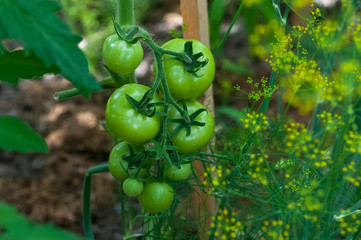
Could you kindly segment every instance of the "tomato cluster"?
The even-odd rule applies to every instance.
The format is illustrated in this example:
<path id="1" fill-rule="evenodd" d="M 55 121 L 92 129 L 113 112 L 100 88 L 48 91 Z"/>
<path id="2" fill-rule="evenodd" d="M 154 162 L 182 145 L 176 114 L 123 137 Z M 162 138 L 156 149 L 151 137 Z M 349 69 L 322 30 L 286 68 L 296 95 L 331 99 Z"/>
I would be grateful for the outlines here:
<path id="1" fill-rule="evenodd" d="M 159 212 L 164 211 L 170 207 L 174 198 L 174 190 L 170 182 L 187 180 L 192 170 L 191 162 L 182 154 L 193 154 L 206 146 L 213 137 L 214 129 L 214 121 L 212 116 L 196 98 L 202 95 L 209 87 L 213 81 L 215 69 L 214 60 L 210 50 L 202 43 L 196 40 L 173 39 L 164 44 L 161 48 L 164 52 L 161 60 L 162 66 L 155 66 L 155 73 L 162 72 L 166 81 L 151 88 L 140 84 L 126 84 L 117 89 L 111 96 L 107 103 L 105 117 L 107 127 L 112 134 L 121 140 L 113 149 L 109 158 L 109 170 L 113 177 L 123 183 L 123 191 L 129 196 L 137 196 L 140 203 L 147 212 Z M 117 35 L 112 35 L 105 40 L 103 47 L 103 57 L 107 68 L 116 73 L 127 75 L 136 69 L 142 60 L 143 52 L 141 45 L 138 41 L 130 43 L 124 40 Z M 148 147 L 157 144 L 163 146 L 164 152 L 152 150 Z M 187 60 L 175 57 L 171 54 L 178 56 L 187 56 Z M 166 98 L 171 95 L 173 102 Z"/>

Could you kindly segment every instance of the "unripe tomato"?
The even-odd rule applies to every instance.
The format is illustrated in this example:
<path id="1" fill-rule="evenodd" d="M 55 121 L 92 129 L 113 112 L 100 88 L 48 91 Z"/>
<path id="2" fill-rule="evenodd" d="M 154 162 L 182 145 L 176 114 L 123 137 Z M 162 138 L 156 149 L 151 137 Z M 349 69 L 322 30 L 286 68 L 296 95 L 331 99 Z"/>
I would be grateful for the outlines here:
<path id="1" fill-rule="evenodd" d="M 113 34 L 106 39 L 103 44 L 102 54 L 105 62 L 108 68 L 113 71 L 117 73 L 124 74 L 128 74 L 134 71 L 139 65 L 142 60 L 143 56 L 143 50 L 141 45 L 139 41 L 134 44 L 127 43 L 127 42 L 119 38 L 117 34 Z"/>
<path id="2" fill-rule="evenodd" d="M 135 196 L 139 196 L 142 192 L 144 187 L 143 184 L 143 182 L 141 180 L 132 178 L 127 178 L 123 183 L 123 185 L 122 186 L 125 194 L 131 197 Z"/>
<path id="3" fill-rule="evenodd" d="M 178 149 L 179 153 L 185 154 L 192 153 L 197 151 L 204 147 L 209 143 L 213 136 L 214 130 L 214 121 L 212 115 L 208 112 L 204 111 L 198 115 L 195 120 L 206 124 L 203 126 L 191 126 L 191 133 L 188 137 L 187 134 L 186 129 L 181 129 L 172 139 L 174 144 Z M 191 114 L 204 107 L 202 104 L 195 100 L 188 100 L 184 102 L 187 105 L 188 113 Z M 181 118 L 180 113 L 172 106 L 169 111 L 168 115 L 170 119 L 177 119 Z M 179 123 L 168 123 L 168 130 L 171 135 L 178 129 Z"/>
<path id="4" fill-rule="evenodd" d="M 145 143 L 155 138 L 159 131 L 161 126 L 161 117 L 157 115 L 152 117 L 148 117 L 136 111 L 126 98 L 126 94 L 132 97 L 139 102 L 143 96 L 150 88 L 146 86 L 138 84 L 126 84 L 119 88 L 112 94 L 107 103 L 105 117 L 107 126 L 116 136 L 125 141 L 133 143 Z M 158 94 L 154 94 L 154 99 L 150 102 L 160 102 L 161 98 Z M 157 111 L 162 111 L 161 108 L 157 107 Z"/>
<path id="5" fill-rule="evenodd" d="M 164 211 L 168 209 L 171 205 L 173 201 L 174 197 L 174 192 L 172 186 L 164 182 L 147 182 L 144 187 L 143 191 L 138 197 L 139 202 L 146 211 L 155 213 Z"/>
<path id="6" fill-rule="evenodd" d="M 173 165 L 166 168 L 166 175 L 167 179 L 175 181 L 181 181 L 187 179 L 191 172 L 191 163 L 186 163 L 188 164 L 181 164 L 179 169 L 178 167 Z"/>
<path id="7" fill-rule="evenodd" d="M 187 71 L 183 63 L 177 60 L 170 59 L 172 56 L 165 54 L 163 57 L 163 64 L 167 82 L 168 84 L 169 90 L 174 99 L 179 100 L 187 99 L 196 98 L 202 95 L 210 86 L 214 78 L 215 72 L 215 64 L 213 56 L 210 50 L 201 42 L 197 40 L 176 39 L 172 39 L 164 44 L 162 48 L 173 51 L 178 52 L 184 52 L 184 46 L 187 41 L 192 41 L 193 50 L 193 54 L 196 54 L 202 52 L 204 56 L 200 60 L 208 59 L 208 64 L 201 68 L 194 74 Z M 155 68 L 155 73 L 157 70 Z"/>
<path id="8" fill-rule="evenodd" d="M 137 168 L 135 168 L 129 169 L 128 164 L 129 166 L 128 162 L 123 159 L 123 157 L 130 154 L 128 143 L 124 142 L 121 142 L 114 147 L 110 155 L 109 160 L 109 170 L 112 176 L 119 181 L 122 182 L 129 177 L 128 172 L 131 176 L 132 175 L 136 174 L 137 170 Z M 140 170 L 139 177 L 144 179 L 147 175 L 147 171 L 144 167 Z"/>

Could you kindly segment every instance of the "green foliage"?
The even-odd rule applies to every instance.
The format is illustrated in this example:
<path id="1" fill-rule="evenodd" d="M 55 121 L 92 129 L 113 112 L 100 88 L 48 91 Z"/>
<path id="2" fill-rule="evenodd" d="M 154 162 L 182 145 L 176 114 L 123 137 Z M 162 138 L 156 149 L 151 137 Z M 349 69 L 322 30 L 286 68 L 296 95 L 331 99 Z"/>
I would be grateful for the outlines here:
<path id="1" fill-rule="evenodd" d="M 79 89 L 84 93 L 100 89 L 94 77 L 89 73 L 87 60 L 82 52 L 78 47 L 78 44 L 81 39 L 79 36 L 72 34 L 69 28 L 56 16 L 55 12 L 60 9 L 60 5 L 56 1 L 42 0 L 34 0 L 31 5 L 25 0 L 4 0 L 0 2 L 0 39 L 9 38 L 20 40 L 23 44 L 27 52 L 33 51 L 49 68 L 52 64 L 58 67 L 61 73 Z"/>
<path id="2" fill-rule="evenodd" d="M 279 87 L 278 85 L 271 86 L 267 85 L 268 81 L 269 80 L 263 77 L 262 78 L 260 81 L 261 82 L 253 82 L 254 80 L 250 77 L 249 76 L 246 82 L 251 85 L 252 89 L 252 91 L 248 93 L 247 92 L 249 100 L 250 99 L 253 99 L 254 101 L 258 101 L 262 98 L 270 98 L 273 94 Z M 234 88 L 238 91 L 242 91 L 240 86 L 238 85 Z"/>
<path id="3" fill-rule="evenodd" d="M 174 38 L 181 38 L 183 34 L 184 30 L 185 32 L 186 30 L 188 26 L 189 25 L 183 24 L 182 27 L 181 31 L 177 31 L 176 29 L 172 29 L 169 34 Z"/>
<path id="4" fill-rule="evenodd" d="M 0 116 L 0 148 L 5 150 L 23 152 L 21 153 L 36 152 L 48 152 L 47 146 L 44 140 L 28 125 L 17 118 L 9 116 Z"/>
<path id="5" fill-rule="evenodd" d="M 34 223 L 30 221 L 24 216 L 18 213 L 15 207 L 2 202 L 0 202 L 0 228 L 1 230 L 0 235 L 0 239 L 9 240 L 20 240 L 18 239 L 27 240 L 46 240 L 50 239 L 55 240 L 80 240 L 81 238 L 71 233 L 57 228 L 51 224 L 46 224 L 42 225 Z"/>
<path id="6" fill-rule="evenodd" d="M 16 51 L 8 52 L 3 55 L 0 55 L 0 79 L 5 82 L 7 82 L 15 86 L 17 86 L 20 78 L 25 79 L 31 79 L 42 76 L 47 73 L 57 73 L 59 72 L 58 68 L 54 67 L 49 67 L 44 64 L 37 56 L 31 53 L 27 54 L 22 50 L 18 50 Z"/>
<path id="7" fill-rule="evenodd" d="M 209 20 L 210 26 L 209 24 L 210 30 L 210 41 L 212 45 L 212 49 L 219 44 L 221 33 L 221 25 L 227 9 L 226 8 L 226 0 L 213 0 L 210 5 L 209 10 Z"/>
<path id="8" fill-rule="evenodd" d="M 83 53 L 78 47 L 81 38 L 71 32 L 68 26 L 64 24 L 55 13 L 60 9 L 60 5 L 57 1 L 43 0 L 35 0 L 30 4 L 24 0 L 5 0 L 0 2 L 0 40 L 9 39 L 19 40 L 22 44 L 23 50 L 9 51 L 0 41 L 0 80 L 11 84 L 17 86 L 20 79 L 33 79 L 38 78 L 47 73 L 60 73 L 77 87 L 82 94 L 87 95 L 95 90 L 99 90 L 100 88 L 96 80 L 89 72 L 87 61 Z M 0 122 L 0 148 L 7 150 L 23 152 L 47 152 L 48 150 L 44 140 L 38 135 L 27 125 L 18 119 L 3 116 Z"/>

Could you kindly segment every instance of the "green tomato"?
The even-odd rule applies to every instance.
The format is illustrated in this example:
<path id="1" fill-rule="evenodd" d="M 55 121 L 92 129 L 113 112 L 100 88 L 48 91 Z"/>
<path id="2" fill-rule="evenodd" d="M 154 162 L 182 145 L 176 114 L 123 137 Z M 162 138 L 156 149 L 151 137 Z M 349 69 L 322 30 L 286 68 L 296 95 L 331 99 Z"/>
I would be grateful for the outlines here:
<path id="1" fill-rule="evenodd" d="M 187 72 L 185 67 L 183 63 L 177 60 L 169 59 L 174 56 L 166 55 L 166 53 L 163 57 L 163 64 L 167 82 L 168 84 L 169 90 L 174 99 L 179 100 L 187 99 L 196 98 L 202 95 L 210 86 L 214 78 L 215 72 L 215 64 L 213 56 L 210 50 L 201 42 L 197 40 L 176 39 L 172 39 L 164 44 L 162 48 L 173 51 L 178 52 L 184 52 L 184 46 L 187 41 L 193 41 L 193 54 L 198 54 L 196 53 L 202 52 L 204 55 L 203 59 L 198 60 L 203 60 L 208 59 L 208 63 L 194 74 Z M 155 68 L 155 72 L 157 71 Z"/>
<path id="2" fill-rule="evenodd" d="M 187 179 L 191 172 L 191 163 L 187 163 L 189 164 L 181 164 L 179 169 L 177 166 L 173 165 L 166 168 L 166 175 L 167 179 L 175 181 L 181 181 Z"/>
<path id="3" fill-rule="evenodd" d="M 126 94 L 132 97 L 139 102 L 143 96 L 150 88 L 146 86 L 138 84 L 126 84 L 119 88 L 112 94 L 107 103 L 105 117 L 107 126 L 117 137 L 125 141 L 133 143 L 144 143 L 154 139 L 159 132 L 161 125 L 161 117 L 157 115 L 152 117 L 148 117 L 136 111 L 131 105 L 126 98 Z M 150 102 L 160 102 L 161 100 L 158 94 L 154 94 L 154 99 Z M 161 107 L 157 107 L 157 111 L 162 111 Z"/>
<path id="4" fill-rule="evenodd" d="M 119 38 L 117 34 L 115 34 L 110 36 L 104 41 L 103 46 L 102 52 L 103 58 L 108 68 L 113 71 L 117 73 L 124 74 L 128 74 L 134 71 L 139 65 L 142 60 L 143 56 L 143 50 L 141 45 L 139 41 L 134 44 L 127 43 L 127 42 Z"/>
<path id="5" fill-rule="evenodd" d="M 109 170 L 112 176 L 119 181 L 122 182 L 129 177 L 129 173 L 132 176 L 136 174 L 137 170 L 137 168 L 129 168 L 129 165 L 127 161 L 122 158 L 130 154 L 130 150 L 127 142 L 121 142 L 115 146 L 111 152 L 109 159 Z M 144 179 L 147 175 L 147 171 L 144 167 L 140 170 L 139 177 Z M 135 150 L 136 151 L 137 150 L 133 148 L 133 150 Z"/>
<path id="6" fill-rule="evenodd" d="M 168 184 L 164 182 L 147 182 L 145 185 L 143 192 L 138 196 L 138 199 L 140 203 L 145 210 L 149 212 L 153 212 L 155 213 L 164 211 L 168 209 L 171 205 L 173 201 L 174 197 L 174 191 L 172 187 Z"/>
<path id="7" fill-rule="evenodd" d="M 122 186 L 125 194 L 131 197 L 135 196 L 139 196 L 142 192 L 144 187 L 143 184 L 144 183 L 140 180 L 132 178 L 127 178 L 123 183 L 123 185 Z"/>
<path id="8" fill-rule="evenodd" d="M 186 136 L 186 129 L 181 129 L 172 139 L 174 144 L 178 149 L 179 152 L 183 154 L 187 154 L 195 152 L 206 146 L 211 140 L 213 136 L 214 130 L 214 121 L 212 115 L 208 112 L 204 111 L 198 115 L 195 120 L 206 124 L 203 126 L 191 126 L 191 132 L 189 136 Z M 186 103 L 189 115 L 204 107 L 202 104 L 195 100 L 188 100 L 184 102 Z M 172 106 L 167 116 L 171 119 L 177 119 L 181 118 L 180 113 Z M 179 123 L 168 123 L 167 129 L 171 135 L 175 132 L 179 125 Z"/>

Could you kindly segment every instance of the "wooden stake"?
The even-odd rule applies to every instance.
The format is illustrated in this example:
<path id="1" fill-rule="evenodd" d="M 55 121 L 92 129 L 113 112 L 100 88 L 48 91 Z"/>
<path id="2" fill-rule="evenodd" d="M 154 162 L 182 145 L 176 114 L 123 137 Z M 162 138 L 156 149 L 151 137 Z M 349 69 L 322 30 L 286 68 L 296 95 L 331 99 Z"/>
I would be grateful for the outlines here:
<path id="1" fill-rule="evenodd" d="M 180 0 L 180 6 L 184 24 L 188 25 L 187 29 L 183 33 L 183 39 L 194 39 L 199 40 L 207 46 L 210 47 L 209 33 L 207 0 Z M 191 205 L 193 209 L 197 219 L 201 224 L 200 235 L 199 240 L 207 239 L 207 231 L 209 228 L 211 221 L 211 216 L 215 214 L 215 198 L 210 196 L 204 192 L 197 186 L 192 194 L 192 201 Z M 201 102 L 214 117 L 214 110 L 213 87 L 211 86 L 202 97 Z M 201 161 L 195 161 L 193 165 L 195 171 L 201 183 L 204 181 L 204 169 Z"/>

